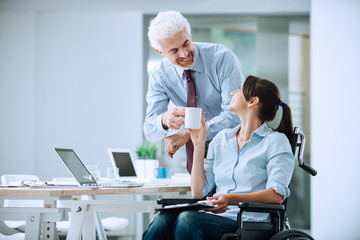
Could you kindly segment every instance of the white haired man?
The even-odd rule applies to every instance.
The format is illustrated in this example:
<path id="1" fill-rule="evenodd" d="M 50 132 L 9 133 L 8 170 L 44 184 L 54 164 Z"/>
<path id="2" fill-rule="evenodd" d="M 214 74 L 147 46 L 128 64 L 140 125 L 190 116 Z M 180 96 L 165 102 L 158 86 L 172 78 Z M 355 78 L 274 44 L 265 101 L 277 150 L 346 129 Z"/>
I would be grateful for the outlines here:
<path id="1" fill-rule="evenodd" d="M 150 73 L 148 90 L 146 98 L 148 104 L 144 127 L 144 133 L 147 140 L 152 141 L 159 141 L 165 137 L 165 150 L 171 159 L 178 149 L 186 143 L 187 161 L 187 169 L 191 174 L 192 155 L 193 147 L 188 131 L 183 131 L 167 137 L 168 129 L 179 129 L 184 122 L 182 118 L 185 114 L 185 106 L 199 106 L 204 111 L 207 131 L 207 143 L 221 130 L 225 128 L 232 128 L 240 123 L 239 118 L 227 109 L 231 100 L 230 93 L 239 87 L 244 80 L 239 61 L 234 53 L 224 46 L 219 44 L 203 43 L 192 42 L 190 23 L 179 12 L 173 11 L 159 12 L 155 19 L 150 23 L 148 34 L 150 44 L 163 58 L 160 64 L 153 68 Z M 188 80 L 184 75 L 189 69 L 195 87 L 194 91 L 189 93 Z M 170 99 L 177 107 L 167 110 Z M 192 95 L 194 102 L 189 105 L 189 94 Z"/>

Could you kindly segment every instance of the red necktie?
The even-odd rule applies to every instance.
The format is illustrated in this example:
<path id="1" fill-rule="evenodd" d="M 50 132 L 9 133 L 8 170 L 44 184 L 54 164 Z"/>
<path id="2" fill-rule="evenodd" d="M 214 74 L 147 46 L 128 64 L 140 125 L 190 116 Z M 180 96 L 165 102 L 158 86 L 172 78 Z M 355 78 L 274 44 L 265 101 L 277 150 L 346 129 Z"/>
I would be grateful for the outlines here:
<path id="1" fill-rule="evenodd" d="M 196 96 L 195 85 L 193 80 L 191 76 L 190 70 L 184 70 L 184 74 L 187 80 L 188 87 L 187 96 L 187 107 L 196 107 Z M 193 144 L 191 140 L 189 140 L 186 144 L 186 149 L 187 161 L 186 168 L 191 175 L 191 171 L 193 162 L 193 156 L 194 148 Z"/>

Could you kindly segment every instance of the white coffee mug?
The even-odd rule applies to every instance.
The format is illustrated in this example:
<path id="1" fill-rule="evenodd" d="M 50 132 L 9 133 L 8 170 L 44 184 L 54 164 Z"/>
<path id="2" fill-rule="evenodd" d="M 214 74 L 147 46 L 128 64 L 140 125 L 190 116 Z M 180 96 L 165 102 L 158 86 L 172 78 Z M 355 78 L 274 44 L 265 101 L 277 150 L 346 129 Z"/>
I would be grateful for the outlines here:
<path id="1" fill-rule="evenodd" d="M 185 110 L 185 128 L 194 129 L 199 129 L 201 126 L 201 108 L 193 107 L 186 107 Z"/>

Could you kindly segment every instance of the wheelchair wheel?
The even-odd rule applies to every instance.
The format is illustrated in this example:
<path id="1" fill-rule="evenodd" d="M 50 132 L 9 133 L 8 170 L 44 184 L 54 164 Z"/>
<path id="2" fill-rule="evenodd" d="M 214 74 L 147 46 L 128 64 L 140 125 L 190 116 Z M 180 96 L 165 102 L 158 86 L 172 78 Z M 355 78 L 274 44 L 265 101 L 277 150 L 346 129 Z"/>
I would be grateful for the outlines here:
<path id="1" fill-rule="evenodd" d="M 285 240 L 289 239 L 294 240 L 314 240 L 311 236 L 301 231 L 292 229 L 290 229 L 278 233 L 273 236 L 270 240 Z"/>

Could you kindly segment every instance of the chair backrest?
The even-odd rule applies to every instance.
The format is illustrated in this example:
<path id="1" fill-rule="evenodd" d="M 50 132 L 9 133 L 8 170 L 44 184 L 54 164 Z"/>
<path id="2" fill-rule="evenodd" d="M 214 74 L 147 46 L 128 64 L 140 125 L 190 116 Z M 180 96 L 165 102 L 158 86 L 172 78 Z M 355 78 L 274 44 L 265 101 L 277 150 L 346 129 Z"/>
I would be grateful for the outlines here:
<path id="1" fill-rule="evenodd" d="M 310 166 L 304 162 L 303 158 L 305 146 L 305 136 L 303 132 L 297 127 L 295 127 L 293 132 L 288 138 L 292 148 L 292 151 L 294 155 L 295 159 L 298 163 L 299 167 L 300 167 L 307 172 L 313 176 L 316 176 L 317 172 L 317 171 Z"/>
<path id="2" fill-rule="evenodd" d="M 293 133 L 289 136 L 288 137 L 292 150 L 294 156 L 297 161 L 299 161 L 300 158 L 302 162 L 304 150 L 305 144 L 305 136 L 302 131 L 300 131 L 298 127 L 294 127 Z"/>
<path id="3" fill-rule="evenodd" d="M 303 157 L 305 145 L 305 136 L 303 132 L 297 127 L 294 127 L 293 133 L 291 135 L 287 136 L 291 146 L 295 161 L 299 162 L 299 166 L 301 161 L 303 164 Z M 287 207 L 287 200 L 289 199 L 285 199 L 283 203 L 283 205 L 285 206 L 285 210 Z"/>
<path id="4" fill-rule="evenodd" d="M 1 176 L 1 184 L 4 185 L 20 185 L 23 180 L 39 180 L 38 176 L 33 175 L 19 174 L 7 174 Z M 4 202 L 4 207 L 43 207 L 45 201 L 41 200 L 15 200 L 5 199 Z"/>
<path id="5" fill-rule="evenodd" d="M 304 152 L 305 146 L 305 136 L 303 132 L 297 127 L 294 127 L 294 131 L 293 132 L 288 138 L 291 146 L 295 161 L 297 161 L 298 165 L 304 170 L 313 176 L 317 175 L 317 171 L 305 163 L 303 159 Z M 285 223 L 287 229 L 291 228 L 290 227 L 286 216 L 286 213 L 283 213 L 281 217 L 283 225 L 281 223 L 282 227 Z M 288 199 L 285 199 L 283 203 L 283 204 L 286 210 L 287 208 L 287 203 Z"/>

